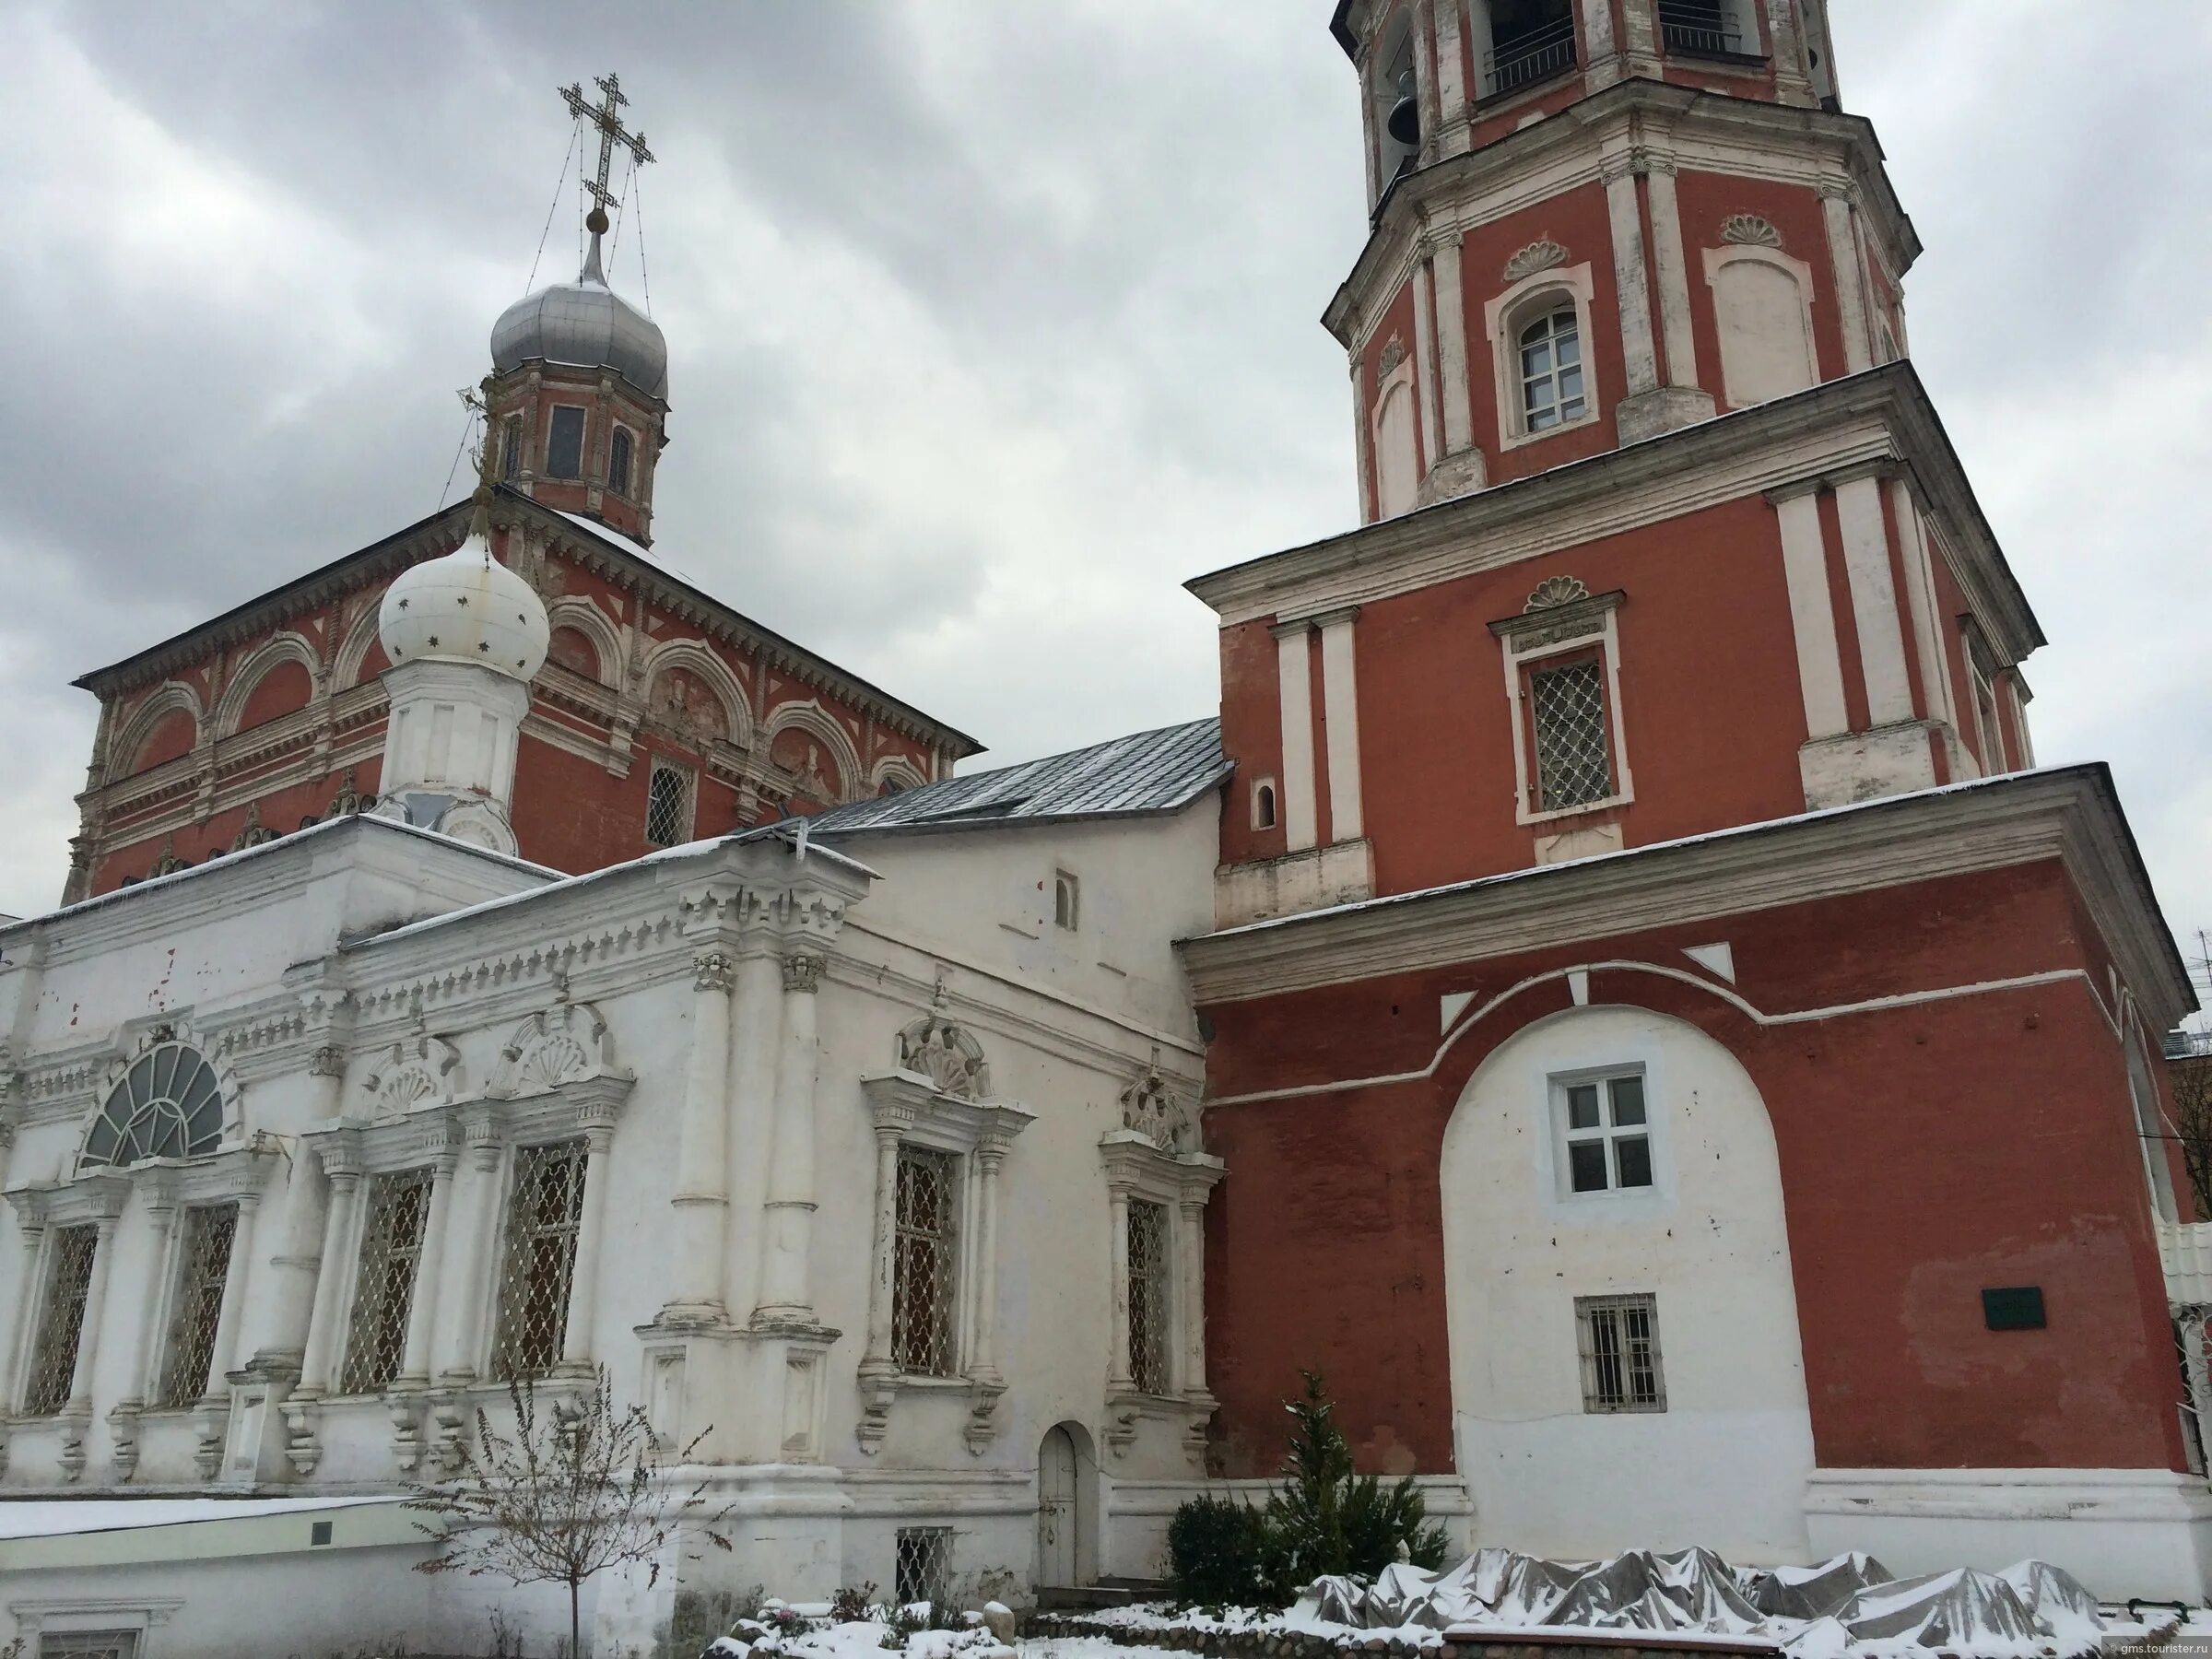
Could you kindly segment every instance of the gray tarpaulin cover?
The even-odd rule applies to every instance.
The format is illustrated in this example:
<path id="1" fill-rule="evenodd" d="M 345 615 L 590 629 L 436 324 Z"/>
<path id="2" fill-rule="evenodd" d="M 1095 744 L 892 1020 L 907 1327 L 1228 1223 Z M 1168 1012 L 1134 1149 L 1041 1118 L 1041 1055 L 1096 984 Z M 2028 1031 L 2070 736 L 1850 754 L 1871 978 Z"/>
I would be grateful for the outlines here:
<path id="1" fill-rule="evenodd" d="M 1735 1570 L 1709 1550 L 1632 1551 L 1601 1562 L 1552 1562 L 1493 1547 L 1438 1573 L 1403 1563 L 1387 1569 L 1372 1583 L 1331 1576 L 1311 1585 L 1300 1606 L 1318 1619 L 1366 1628 L 1480 1626 L 1703 1633 L 1771 1641 L 1806 1655 L 1861 1648 L 1924 1648 L 1975 1654 L 2077 1653 L 2095 1651 L 2105 1626 L 2095 1600 L 2077 1580 L 2041 1561 L 2025 1561 L 1998 1573 L 1966 1569 L 1900 1580 L 1865 1554 L 1849 1554 L 1809 1567 Z"/>

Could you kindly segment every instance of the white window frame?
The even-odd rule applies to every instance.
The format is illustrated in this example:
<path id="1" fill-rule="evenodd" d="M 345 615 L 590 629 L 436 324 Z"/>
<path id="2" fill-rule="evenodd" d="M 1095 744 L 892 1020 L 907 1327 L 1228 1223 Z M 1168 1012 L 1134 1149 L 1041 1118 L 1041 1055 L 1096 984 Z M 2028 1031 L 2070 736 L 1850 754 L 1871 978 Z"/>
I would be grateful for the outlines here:
<path id="1" fill-rule="evenodd" d="M 1728 382 L 1727 361 L 1720 302 L 1720 277 L 1727 266 L 1746 263 L 1763 265 L 1781 271 L 1794 282 L 1800 308 L 1806 373 L 1804 391 L 1821 382 L 1812 309 L 1813 266 L 1773 247 L 1749 243 L 1722 245 L 1702 250 L 1702 263 L 1713 320 L 1715 349 L 1720 358 L 1724 395 L 1731 409 L 1751 407 L 1770 399 L 1747 400 Z"/>
<path id="2" fill-rule="evenodd" d="M 1656 1294 L 1648 1292 L 1616 1292 L 1574 1298 L 1579 1384 L 1585 1416 L 1660 1415 L 1668 1410 L 1664 1359 L 1664 1347 L 1657 1313 Z M 1598 1398 L 1595 1387 L 1595 1356 L 1597 1325 L 1600 1315 L 1618 1316 L 1638 1310 L 1647 1314 L 1650 1365 L 1655 1398 L 1650 1401 L 1610 1401 Z M 1622 1364 L 1625 1387 L 1628 1368 L 1624 1333 Z"/>
<path id="3" fill-rule="evenodd" d="M 1529 612 L 1489 625 L 1500 642 L 1508 711 L 1513 731 L 1516 823 L 1526 827 L 1605 811 L 1633 802 L 1636 794 L 1626 745 L 1624 710 L 1619 679 L 1620 656 L 1617 616 L 1626 594 L 1616 591 Z M 1524 688 L 1528 671 L 1553 658 L 1594 651 L 1601 656 L 1613 771 L 1613 793 L 1602 798 L 1554 809 L 1537 807 L 1534 726 Z"/>
<path id="4" fill-rule="evenodd" d="M 1076 933 L 1081 930 L 1081 881 L 1077 874 L 1063 867 L 1055 867 L 1053 877 L 1053 924 L 1059 931 Z"/>
<path id="5" fill-rule="evenodd" d="M 1377 520 L 1405 515 L 1421 506 L 1421 489 L 1427 475 L 1422 450 L 1422 415 L 1414 354 L 1410 350 L 1393 366 L 1378 376 L 1370 423 L 1370 453 L 1372 457 L 1374 506 Z M 1409 488 L 1405 500 L 1385 500 L 1385 462 L 1394 446 L 1385 442 L 1385 427 L 1394 398 L 1402 393 L 1406 402 Z"/>
<path id="6" fill-rule="evenodd" d="M 698 769 L 656 755 L 653 759 L 648 773 L 644 837 L 647 846 L 658 849 L 687 844 L 696 837 L 699 775 Z M 675 839 L 664 841 L 654 839 L 652 829 L 654 780 L 663 773 L 674 774 L 681 780 L 684 789 L 681 821 Z"/>
<path id="7" fill-rule="evenodd" d="M 1648 1069 L 1642 1062 L 1631 1060 L 1550 1075 L 1548 1081 L 1550 1130 L 1557 1195 L 1561 1204 L 1575 1205 L 1644 1198 L 1658 1193 L 1660 1178 L 1655 1103 Z M 1593 1141 L 1603 1143 L 1606 1155 L 1607 1184 L 1604 1188 L 1580 1192 L 1573 1189 L 1571 1146 Z M 1612 1104 L 1610 1082 L 1633 1076 L 1641 1087 L 1644 1117 L 1641 1126 L 1616 1127 L 1611 1121 Z M 1632 1186 L 1620 1184 L 1615 1141 L 1624 1137 L 1643 1139 L 1652 1179 L 1647 1183 Z M 1596 1086 L 1600 1103 L 1600 1124 L 1594 1130 L 1575 1130 L 1570 1124 L 1570 1091 L 1576 1088 Z"/>
<path id="8" fill-rule="evenodd" d="M 1485 306 L 1485 327 L 1490 340 L 1500 448 L 1506 451 L 1585 429 L 1599 419 L 1600 405 L 1596 335 L 1592 324 L 1593 267 L 1587 261 L 1571 266 L 1554 266 L 1524 276 L 1490 300 Z M 1583 416 L 1535 431 L 1528 429 L 1523 394 L 1519 338 L 1523 327 L 1570 303 L 1573 306 L 1585 387 Z"/>
<path id="9" fill-rule="evenodd" d="M 1271 830 L 1282 826 L 1281 789 L 1276 778 L 1270 775 L 1254 779 L 1250 794 L 1251 826 L 1254 830 Z M 1262 806 L 1263 797 L 1267 802 L 1267 811 L 1263 815 Z"/>
<path id="10" fill-rule="evenodd" d="M 1970 618 L 1961 630 L 1961 644 L 1977 736 L 1974 757 L 1983 777 L 1999 776 L 2011 770 L 2006 756 L 1996 686 L 2003 670 L 1995 666 L 1978 626 Z"/>

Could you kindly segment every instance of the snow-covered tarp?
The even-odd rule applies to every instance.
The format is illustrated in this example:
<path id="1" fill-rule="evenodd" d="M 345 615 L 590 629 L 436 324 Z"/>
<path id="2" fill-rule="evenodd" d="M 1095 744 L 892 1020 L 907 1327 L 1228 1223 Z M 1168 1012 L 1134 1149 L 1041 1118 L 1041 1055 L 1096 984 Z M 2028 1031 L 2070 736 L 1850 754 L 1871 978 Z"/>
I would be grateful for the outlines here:
<path id="1" fill-rule="evenodd" d="M 1388 1568 L 1373 1582 L 1325 1577 L 1311 1586 L 1296 1613 L 1318 1622 L 1371 1630 L 1413 1627 L 1479 1636 L 1491 1631 L 1556 1630 L 1706 1635 L 1772 1642 L 1801 1659 L 1834 1654 L 1935 1650 L 2001 1659 L 2094 1653 L 2100 1647 L 2108 1626 L 2094 1597 L 2073 1577 L 2043 1561 L 2024 1561 L 1999 1572 L 1964 1569 L 1900 1580 L 1865 1553 L 1847 1554 L 1811 1567 L 1738 1570 L 1703 1547 L 1664 1553 L 1638 1549 L 1598 1563 L 1551 1561 L 1493 1547 L 1440 1573 L 1403 1563 Z"/>

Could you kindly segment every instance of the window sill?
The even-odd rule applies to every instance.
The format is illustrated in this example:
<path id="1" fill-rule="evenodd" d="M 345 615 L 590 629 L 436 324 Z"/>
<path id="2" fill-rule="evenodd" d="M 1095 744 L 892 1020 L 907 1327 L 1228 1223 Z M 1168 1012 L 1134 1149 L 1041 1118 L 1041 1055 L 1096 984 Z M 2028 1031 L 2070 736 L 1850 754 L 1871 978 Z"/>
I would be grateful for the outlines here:
<path id="1" fill-rule="evenodd" d="M 1500 452 L 1508 452 L 1588 429 L 1599 424 L 1600 416 L 1594 407 L 1581 418 L 1533 431 L 1502 431 L 1498 443 Z"/>
<path id="2" fill-rule="evenodd" d="M 1770 64 L 1769 58 L 1763 53 L 1730 52 L 1724 49 L 1704 49 L 1690 45 L 1669 43 L 1664 47 L 1664 55 L 1668 61 L 1698 65 L 1725 68 L 1756 74 L 1766 72 Z"/>
<path id="3" fill-rule="evenodd" d="M 1584 817 L 1632 805 L 1635 797 L 1630 794 L 1618 794 L 1602 799 L 1570 806 L 1534 812 L 1524 809 L 1517 814 L 1516 823 L 1524 827 L 1553 824 L 1569 819 Z"/>
<path id="4" fill-rule="evenodd" d="M 1472 102 L 1472 114 L 1475 121 L 1486 120 L 1504 112 L 1525 101 L 1534 101 L 1536 96 L 1552 89 L 1581 72 L 1580 59 L 1571 59 L 1560 66 L 1519 83 L 1509 89 L 1481 93 Z"/>

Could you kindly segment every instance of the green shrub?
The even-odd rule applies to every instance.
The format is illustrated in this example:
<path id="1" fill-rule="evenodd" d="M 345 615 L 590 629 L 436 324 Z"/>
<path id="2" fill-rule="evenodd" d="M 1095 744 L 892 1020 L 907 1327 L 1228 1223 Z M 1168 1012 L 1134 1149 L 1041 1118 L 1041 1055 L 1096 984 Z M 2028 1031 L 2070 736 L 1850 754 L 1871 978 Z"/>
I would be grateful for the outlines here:
<path id="1" fill-rule="evenodd" d="M 1204 1496 L 1186 1500 L 1172 1516 L 1168 1532 L 1170 1578 L 1177 1599 L 1187 1606 L 1263 1605 L 1270 1599 L 1265 1586 L 1268 1535 L 1264 1511 L 1231 1500 Z"/>

